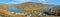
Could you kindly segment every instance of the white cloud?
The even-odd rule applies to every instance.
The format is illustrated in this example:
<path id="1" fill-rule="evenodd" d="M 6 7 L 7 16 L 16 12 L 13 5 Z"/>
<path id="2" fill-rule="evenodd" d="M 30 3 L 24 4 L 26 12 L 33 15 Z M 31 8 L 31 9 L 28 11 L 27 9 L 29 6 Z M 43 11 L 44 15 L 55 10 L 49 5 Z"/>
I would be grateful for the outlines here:
<path id="1" fill-rule="evenodd" d="M 19 3 L 15 2 L 11 1 L 13 2 L 9 2 L 6 4 L 17 4 Z"/>
<path id="2" fill-rule="evenodd" d="M 45 2 L 47 1 L 45 0 L 40 0 L 38 2 L 46 3 Z"/>
<path id="3" fill-rule="evenodd" d="M 31 0 L 14 0 L 5 4 L 17 4 L 27 2 L 33 1 Z"/>
<path id="4" fill-rule="evenodd" d="M 21 3 L 27 2 L 31 2 L 33 0 L 14 0 Z"/>
<path id="5" fill-rule="evenodd" d="M 34 2 L 31 0 L 14 0 L 8 3 L 9 4 L 15 4 L 27 2 Z M 37 2 L 45 3 L 47 1 L 45 0 L 38 0 Z"/>
<path id="6" fill-rule="evenodd" d="M 14 0 L 21 3 L 28 2 L 34 2 L 31 0 Z M 47 1 L 45 0 L 38 0 L 37 2 L 45 3 Z"/>

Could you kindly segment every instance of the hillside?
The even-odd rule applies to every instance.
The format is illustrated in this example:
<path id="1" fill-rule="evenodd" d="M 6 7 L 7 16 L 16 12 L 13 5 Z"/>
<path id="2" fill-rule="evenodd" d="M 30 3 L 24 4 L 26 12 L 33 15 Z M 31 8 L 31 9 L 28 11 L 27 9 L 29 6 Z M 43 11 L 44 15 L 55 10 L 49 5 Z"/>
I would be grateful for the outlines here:
<path id="1" fill-rule="evenodd" d="M 16 17 L 19 16 L 20 17 L 21 15 L 22 14 L 22 17 L 24 17 L 25 16 L 26 17 L 24 14 L 25 13 L 30 14 L 27 12 L 26 11 L 29 11 L 31 15 L 31 11 L 33 13 L 32 15 L 34 15 L 32 17 L 37 16 L 39 14 L 39 11 L 41 11 L 41 9 L 44 9 L 44 8 L 49 8 L 49 5 L 48 4 L 42 4 L 42 3 L 26 2 L 26 3 L 22 3 L 22 4 L 0 4 L 0 13 L 2 13 L 2 14 L 6 14 L 14 17 L 16 16 Z M 13 12 L 14 12 L 13 14 L 12 12 L 8 12 L 7 9 L 8 6 L 16 6 L 19 10 L 24 10 L 24 12 L 20 14 L 20 11 L 19 14 L 16 15 L 16 13 L 15 13 L 16 9 L 13 9 L 14 10 Z M 27 10 L 25 11 L 25 10 Z M 53 6 L 53 5 L 52 5 Z M 12 9 L 11 9 L 12 10 Z"/>
<path id="2" fill-rule="evenodd" d="M 17 6 L 21 9 L 26 10 L 35 10 L 47 7 L 49 6 L 44 4 L 38 3 L 30 2 L 26 2 L 26 3 L 15 5 Z"/>

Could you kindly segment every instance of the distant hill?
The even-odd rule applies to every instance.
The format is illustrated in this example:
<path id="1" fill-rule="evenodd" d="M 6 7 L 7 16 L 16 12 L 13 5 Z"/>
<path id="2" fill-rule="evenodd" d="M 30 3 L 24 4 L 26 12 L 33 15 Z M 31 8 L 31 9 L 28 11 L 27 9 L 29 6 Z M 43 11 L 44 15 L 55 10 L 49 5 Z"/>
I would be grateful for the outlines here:
<path id="1" fill-rule="evenodd" d="M 21 9 L 28 10 L 34 10 L 44 8 L 49 6 L 41 3 L 40 3 L 28 2 L 25 3 L 16 5 L 17 6 Z"/>
<path id="2" fill-rule="evenodd" d="M 9 6 L 6 4 L 0 4 L 0 9 L 4 9 L 4 10 Z"/>
<path id="3" fill-rule="evenodd" d="M 49 7 L 53 7 L 54 6 L 55 7 L 57 5 L 49 4 L 44 4 L 40 3 L 30 2 L 24 2 L 26 3 L 18 4 L 4 4 L 0 3 L 0 6 L 3 8 L 2 6 L 6 7 L 12 5 L 13 7 L 13 5 L 18 7 L 19 9 L 28 10 L 34 10 L 44 8 Z"/>

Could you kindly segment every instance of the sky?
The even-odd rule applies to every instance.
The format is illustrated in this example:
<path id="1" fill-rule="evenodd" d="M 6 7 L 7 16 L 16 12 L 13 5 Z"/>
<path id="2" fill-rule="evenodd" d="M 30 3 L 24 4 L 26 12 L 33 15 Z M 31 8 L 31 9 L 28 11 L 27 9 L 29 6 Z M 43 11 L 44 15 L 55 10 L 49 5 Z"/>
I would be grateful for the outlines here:
<path id="1" fill-rule="evenodd" d="M 0 0 L 0 3 L 11 4 L 17 4 L 27 2 L 37 2 L 47 4 L 60 4 L 60 0 Z"/>

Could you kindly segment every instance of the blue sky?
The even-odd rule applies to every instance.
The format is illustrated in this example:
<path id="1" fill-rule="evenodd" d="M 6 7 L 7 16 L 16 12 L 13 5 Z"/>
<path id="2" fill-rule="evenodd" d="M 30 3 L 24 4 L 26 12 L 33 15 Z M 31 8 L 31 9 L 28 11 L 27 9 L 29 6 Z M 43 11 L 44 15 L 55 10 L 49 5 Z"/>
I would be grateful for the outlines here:
<path id="1" fill-rule="evenodd" d="M 14 4 L 22 3 L 27 2 L 31 2 L 29 1 L 34 2 L 40 2 L 46 4 L 60 4 L 60 0 L 0 0 L 0 3 L 11 4 L 13 3 Z"/>
<path id="2" fill-rule="evenodd" d="M 46 0 L 46 3 L 53 4 L 60 4 L 60 0 Z"/>

